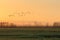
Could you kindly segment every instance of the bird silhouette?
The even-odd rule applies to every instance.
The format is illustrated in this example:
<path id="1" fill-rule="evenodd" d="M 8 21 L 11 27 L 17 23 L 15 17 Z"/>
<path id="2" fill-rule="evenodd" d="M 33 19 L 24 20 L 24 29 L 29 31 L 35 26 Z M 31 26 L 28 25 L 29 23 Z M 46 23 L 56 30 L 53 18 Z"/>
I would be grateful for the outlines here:
<path id="1" fill-rule="evenodd" d="M 9 17 L 13 17 L 15 15 L 8 15 Z"/>
<path id="2" fill-rule="evenodd" d="M 25 13 L 30 14 L 32 13 L 28 11 Z"/>
<path id="3" fill-rule="evenodd" d="M 27 16 L 25 15 L 30 14 L 32 13 L 28 11 L 26 12 L 21 11 L 23 12 L 19 13 L 21 12 L 15 12 L 12 14 L 8 15 L 9 17 L 20 16 Z"/>

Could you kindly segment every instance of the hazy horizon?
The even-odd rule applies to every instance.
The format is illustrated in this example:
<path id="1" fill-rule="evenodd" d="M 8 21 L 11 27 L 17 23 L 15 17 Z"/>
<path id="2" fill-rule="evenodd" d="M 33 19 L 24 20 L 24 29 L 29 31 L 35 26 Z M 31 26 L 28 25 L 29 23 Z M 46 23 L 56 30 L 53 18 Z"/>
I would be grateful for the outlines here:
<path id="1" fill-rule="evenodd" d="M 0 0 L 0 21 L 5 21 L 12 22 L 18 24 L 22 21 L 22 22 L 27 21 L 27 22 L 30 21 L 34 21 L 40 22 L 44 23 L 42 22 L 47 23 L 47 22 L 51 24 L 54 22 L 60 22 L 60 0 Z M 22 14 L 23 14 L 23 15 L 22 16 Z"/>

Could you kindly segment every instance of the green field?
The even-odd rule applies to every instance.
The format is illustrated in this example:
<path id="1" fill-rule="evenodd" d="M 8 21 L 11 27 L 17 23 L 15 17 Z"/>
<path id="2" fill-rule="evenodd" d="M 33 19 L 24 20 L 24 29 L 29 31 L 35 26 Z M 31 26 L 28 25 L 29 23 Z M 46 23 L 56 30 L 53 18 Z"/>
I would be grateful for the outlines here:
<path id="1" fill-rule="evenodd" d="M 60 40 L 60 28 L 0 28 L 0 40 Z"/>

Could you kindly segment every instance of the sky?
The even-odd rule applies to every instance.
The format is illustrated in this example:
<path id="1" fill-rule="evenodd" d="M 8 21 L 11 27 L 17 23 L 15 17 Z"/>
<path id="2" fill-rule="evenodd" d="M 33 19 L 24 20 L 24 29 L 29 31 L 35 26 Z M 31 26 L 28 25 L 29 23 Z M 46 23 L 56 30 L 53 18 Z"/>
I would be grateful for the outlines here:
<path id="1" fill-rule="evenodd" d="M 12 22 L 18 24 L 21 22 L 33 21 L 42 22 L 46 22 L 51 23 L 56 22 L 60 22 L 60 0 L 0 0 L 0 21 L 5 21 Z"/>

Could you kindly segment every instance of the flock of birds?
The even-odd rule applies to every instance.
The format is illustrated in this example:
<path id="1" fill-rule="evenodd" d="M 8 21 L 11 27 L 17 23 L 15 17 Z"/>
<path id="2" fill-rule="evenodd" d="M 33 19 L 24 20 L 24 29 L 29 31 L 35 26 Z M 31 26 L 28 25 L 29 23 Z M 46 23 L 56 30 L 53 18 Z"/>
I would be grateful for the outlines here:
<path id="1" fill-rule="evenodd" d="M 18 12 L 8 15 L 10 17 L 21 16 L 27 16 L 25 15 L 30 14 L 32 13 L 28 11 L 26 12 L 20 12 L 22 13 Z"/>

